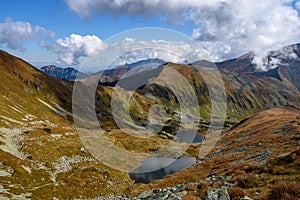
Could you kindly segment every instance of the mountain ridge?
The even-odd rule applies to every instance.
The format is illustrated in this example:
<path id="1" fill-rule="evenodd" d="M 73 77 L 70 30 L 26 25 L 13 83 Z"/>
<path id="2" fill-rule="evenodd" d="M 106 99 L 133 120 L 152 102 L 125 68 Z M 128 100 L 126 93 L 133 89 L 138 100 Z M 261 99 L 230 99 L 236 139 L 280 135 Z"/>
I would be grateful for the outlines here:
<path id="1" fill-rule="evenodd" d="M 46 65 L 48 66 L 43 66 L 40 70 L 45 73 L 56 78 L 61 78 L 66 80 L 70 80 L 72 81 L 77 79 L 81 79 L 87 77 L 87 75 L 71 67 L 61 68 L 63 67 L 58 67 L 54 65 Z"/>

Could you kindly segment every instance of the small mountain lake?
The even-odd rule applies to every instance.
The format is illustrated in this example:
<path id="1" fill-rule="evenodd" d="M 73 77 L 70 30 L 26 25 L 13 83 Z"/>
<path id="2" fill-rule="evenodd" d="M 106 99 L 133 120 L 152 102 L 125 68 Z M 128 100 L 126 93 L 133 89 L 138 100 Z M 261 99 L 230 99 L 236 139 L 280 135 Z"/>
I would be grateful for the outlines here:
<path id="1" fill-rule="evenodd" d="M 193 157 L 184 156 L 178 159 L 171 158 L 157 157 L 152 157 L 148 158 L 142 162 L 141 166 L 130 172 L 129 173 L 130 178 L 134 180 L 135 180 L 136 183 L 149 183 L 155 180 L 164 178 L 166 176 L 175 173 L 184 169 L 196 163 L 196 159 Z"/>
<path id="2" fill-rule="evenodd" d="M 179 131 L 176 135 L 177 139 L 178 137 L 179 142 L 183 142 L 195 144 L 201 143 L 204 140 L 202 135 L 201 134 L 197 134 L 194 130 L 185 130 L 183 131 Z"/>

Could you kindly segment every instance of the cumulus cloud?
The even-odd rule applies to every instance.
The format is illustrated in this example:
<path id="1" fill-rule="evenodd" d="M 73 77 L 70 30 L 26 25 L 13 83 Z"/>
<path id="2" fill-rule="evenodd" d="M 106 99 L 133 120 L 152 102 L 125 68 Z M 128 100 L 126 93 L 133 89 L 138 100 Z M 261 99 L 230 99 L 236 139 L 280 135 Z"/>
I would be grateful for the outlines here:
<path id="1" fill-rule="evenodd" d="M 298 11 L 295 9 L 299 7 L 299 1 L 285 0 L 267 0 L 263 1 L 259 0 L 188 0 L 184 1 L 180 0 L 146 0 L 142 1 L 138 0 L 65 0 L 71 10 L 83 17 L 88 17 L 97 14 L 111 13 L 117 15 L 141 16 L 152 14 L 158 14 L 168 22 L 180 21 L 182 23 L 189 21 L 194 22 L 194 29 L 192 37 L 208 49 L 212 54 L 216 54 L 218 59 L 224 59 L 239 56 L 250 51 L 254 52 L 256 56 L 254 60 L 262 69 L 264 66 L 263 59 L 269 50 L 276 49 L 289 44 L 298 42 L 300 38 L 300 20 Z"/>
<path id="2" fill-rule="evenodd" d="M 2 23 L 0 23 L 0 44 L 4 44 L 5 45 L 9 48 L 15 50 L 24 50 L 23 43 L 28 40 L 35 39 L 41 36 L 48 36 L 52 37 L 54 36 L 54 32 L 48 30 L 42 27 L 38 26 L 32 26 L 29 22 L 14 21 L 10 18 L 8 18 Z"/>
<path id="3" fill-rule="evenodd" d="M 218 53 L 222 59 L 239 55 L 250 51 L 254 52 L 256 56 L 253 62 L 257 63 L 261 70 L 266 68 L 263 58 L 267 55 L 268 51 L 276 49 L 299 41 L 300 37 L 300 20 L 297 11 L 285 1 L 275 0 L 271 0 L 261 1 L 257 0 L 249 1 L 240 0 L 235 2 L 237 4 L 228 4 L 223 6 L 227 11 L 220 14 L 227 20 L 223 21 L 216 18 L 211 18 L 212 20 L 203 20 L 203 13 L 191 15 L 190 18 L 195 20 L 196 24 L 203 28 L 194 32 L 194 38 L 205 45 L 213 51 L 220 49 L 214 45 L 229 46 L 231 50 Z M 219 16 L 218 14 L 213 16 Z"/>
<path id="4" fill-rule="evenodd" d="M 70 65 L 74 65 L 81 64 L 82 66 L 99 67 L 114 67 L 121 64 L 130 63 L 144 59 L 159 58 L 166 61 L 180 63 L 192 62 L 201 59 L 214 59 L 210 53 L 195 42 L 187 43 L 183 41 L 165 40 L 141 40 L 131 37 L 126 37 L 120 40 L 103 42 L 99 37 L 92 35 L 83 36 L 76 34 L 71 34 L 69 37 L 61 38 L 49 44 L 40 44 L 43 46 L 57 54 L 59 63 Z M 80 58 L 90 58 L 80 63 Z"/>
<path id="5" fill-rule="evenodd" d="M 91 16 L 94 12 L 100 14 L 108 13 L 112 13 L 116 15 L 144 15 L 154 13 L 163 12 L 167 12 L 169 13 L 184 9 L 189 9 L 193 7 L 206 6 L 210 5 L 214 5 L 219 2 L 216 0 L 202 0 L 204 1 L 192 0 L 183 1 L 181 0 L 146 0 L 142 1 L 138 0 L 65 0 L 71 10 L 83 17 L 87 17 Z"/>
<path id="6" fill-rule="evenodd" d="M 46 45 L 46 47 L 54 52 L 58 55 L 58 62 L 61 63 L 69 65 L 74 65 L 79 64 L 79 59 L 82 57 L 87 57 L 96 55 L 100 52 L 104 50 L 106 46 L 101 39 L 94 35 L 89 35 L 83 36 L 76 34 L 71 34 L 70 36 L 63 39 L 59 39 L 55 42 L 51 44 Z"/>

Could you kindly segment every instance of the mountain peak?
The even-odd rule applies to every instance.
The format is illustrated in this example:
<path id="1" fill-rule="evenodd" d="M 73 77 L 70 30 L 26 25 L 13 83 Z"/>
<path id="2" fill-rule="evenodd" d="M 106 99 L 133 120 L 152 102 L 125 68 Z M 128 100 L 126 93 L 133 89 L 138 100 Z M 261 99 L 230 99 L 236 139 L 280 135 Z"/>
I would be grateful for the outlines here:
<path id="1" fill-rule="evenodd" d="M 78 79 L 85 78 L 87 75 L 71 67 L 64 68 L 53 65 L 47 65 L 49 66 L 45 66 L 40 69 L 43 72 L 49 75 L 57 78 L 61 78 L 67 80 L 73 80 Z"/>
<path id="2" fill-rule="evenodd" d="M 131 68 L 140 67 L 156 67 L 162 64 L 166 63 L 166 61 L 159 58 L 149 58 L 151 59 L 140 60 L 136 62 L 130 63 L 125 63 L 123 66 Z"/>

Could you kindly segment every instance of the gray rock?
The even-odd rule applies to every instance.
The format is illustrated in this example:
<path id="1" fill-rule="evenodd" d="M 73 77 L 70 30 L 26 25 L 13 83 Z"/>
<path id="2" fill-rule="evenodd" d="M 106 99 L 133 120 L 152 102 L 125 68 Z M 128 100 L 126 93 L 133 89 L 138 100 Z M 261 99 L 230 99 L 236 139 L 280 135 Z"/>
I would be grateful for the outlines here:
<path id="1" fill-rule="evenodd" d="M 133 199 L 142 200 L 181 200 L 181 196 L 187 193 L 186 191 L 181 191 L 183 185 L 177 185 L 172 187 L 161 189 L 155 193 L 154 194 L 153 190 L 147 190 L 142 193 L 136 198 Z"/>
<path id="2" fill-rule="evenodd" d="M 292 140 L 299 141 L 300 139 L 300 135 L 295 135 L 292 139 Z"/>
<path id="3" fill-rule="evenodd" d="M 226 188 L 212 188 L 208 189 L 207 193 L 206 200 L 230 200 L 230 197 L 228 193 Z"/>
<path id="4" fill-rule="evenodd" d="M 245 197 L 240 198 L 240 200 L 253 200 L 249 197 L 247 196 L 243 196 Z"/>
<path id="5" fill-rule="evenodd" d="M 153 190 L 149 189 L 151 190 L 147 190 L 141 193 L 138 197 L 138 199 L 145 199 L 153 195 L 153 193 L 154 195 Z"/>

